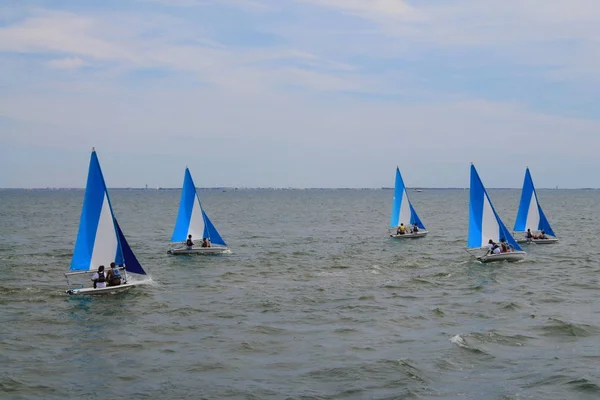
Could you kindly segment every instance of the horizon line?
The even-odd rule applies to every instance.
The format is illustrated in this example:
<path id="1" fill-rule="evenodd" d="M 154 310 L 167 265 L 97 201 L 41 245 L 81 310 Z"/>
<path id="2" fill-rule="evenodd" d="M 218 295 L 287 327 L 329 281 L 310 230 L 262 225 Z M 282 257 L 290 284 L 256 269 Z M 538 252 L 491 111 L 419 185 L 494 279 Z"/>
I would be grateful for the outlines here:
<path id="1" fill-rule="evenodd" d="M 197 189 L 212 190 L 254 190 L 258 189 L 279 190 L 394 190 L 394 187 L 290 187 L 262 186 L 251 187 L 217 186 L 206 187 L 196 186 Z M 85 190 L 85 187 L 33 187 L 29 188 L 25 187 L 0 187 L 0 190 Z M 107 189 L 114 190 L 141 190 L 145 191 L 168 190 L 181 190 L 181 187 L 159 187 L 155 188 L 139 187 L 107 187 Z M 416 187 L 406 187 L 408 191 L 427 190 L 468 190 L 470 187 Z M 540 187 L 535 190 L 600 190 L 600 188 L 592 187 L 566 188 L 552 187 Z M 496 189 L 502 190 L 523 189 L 520 187 L 486 187 L 487 190 Z"/>

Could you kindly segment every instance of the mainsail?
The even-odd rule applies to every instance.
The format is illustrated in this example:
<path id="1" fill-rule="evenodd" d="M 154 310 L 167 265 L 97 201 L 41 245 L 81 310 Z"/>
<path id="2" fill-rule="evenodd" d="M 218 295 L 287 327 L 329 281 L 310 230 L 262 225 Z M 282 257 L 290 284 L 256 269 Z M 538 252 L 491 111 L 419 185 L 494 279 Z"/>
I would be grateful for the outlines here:
<path id="1" fill-rule="evenodd" d="M 70 267 L 70 271 L 82 271 L 95 270 L 101 265 L 108 267 L 111 262 L 125 266 L 126 271 L 139 274 L 146 274 L 127 242 L 118 224 L 113 212 L 110 200 L 96 152 L 92 150 L 85 193 L 78 234 Z"/>
<path id="2" fill-rule="evenodd" d="M 424 230 L 426 229 L 416 212 L 409 199 L 408 194 L 398 167 L 397 168 L 396 173 L 395 186 L 391 217 L 390 226 L 394 228 L 400 226 L 401 223 L 408 227 L 413 225 L 416 223 L 419 228 Z"/>
<path id="3" fill-rule="evenodd" d="M 469 219 L 468 248 L 481 248 L 486 246 L 491 238 L 495 243 L 504 239 L 517 250 L 522 250 L 502 221 L 495 210 L 484 186 L 473 164 L 471 164 L 470 177 L 470 196 Z"/>
<path id="4" fill-rule="evenodd" d="M 555 235 L 539 203 L 537 195 L 529 169 L 527 167 L 525 175 L 521 196 L 518 212 L 513 231 L 516 232 L 524 232 L 528 229 L 535 231 L 539 231 L 543 230 L 548 235 L 555 236 Z"/>
<path id="5" fill-rule="evenodd" d="M 226 244 L 203 209 L 190 172 L 186 167 L 178 215 L 171 239 L 171 242 L 181 242 L 186 240 L 190 233 L 194 240 L 204 238 L 208 238 L 212 244 L 227 246 Z"/>

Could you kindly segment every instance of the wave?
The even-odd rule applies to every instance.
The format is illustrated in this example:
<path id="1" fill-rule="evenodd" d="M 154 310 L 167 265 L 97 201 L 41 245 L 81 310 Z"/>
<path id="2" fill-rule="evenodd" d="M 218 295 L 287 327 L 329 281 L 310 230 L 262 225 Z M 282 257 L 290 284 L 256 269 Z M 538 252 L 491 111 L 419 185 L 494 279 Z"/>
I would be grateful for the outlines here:
<path id="1" fill-rule="evenodd" d="M 457 334 L 448 340 L 452 343 L 463 349 L 467 350 L 476 354 L 487 354 L 486 352 L 476 347 L 469 344 L 461 335 Z"/>
<path id="2" fill-rule="evenodd" d="M 575 323 L 566 322 L 559 319 L 549 318 L 548 322 L 542 327 L 538 327 L 537 329 L 542 331 L 542 335 L 547 336 L 557 336 L 586 337 L 595 336 L 600 333 L 600 329 L 597 327 L 592 325 Z"/>

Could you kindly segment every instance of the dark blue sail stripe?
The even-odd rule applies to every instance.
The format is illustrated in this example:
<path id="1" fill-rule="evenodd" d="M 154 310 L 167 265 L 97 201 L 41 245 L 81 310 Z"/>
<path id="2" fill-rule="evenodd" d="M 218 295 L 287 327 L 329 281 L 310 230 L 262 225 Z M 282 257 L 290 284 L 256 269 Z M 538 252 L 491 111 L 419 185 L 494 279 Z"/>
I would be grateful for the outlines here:
<path id="1" fill-rule="evenodd" d="M 202 211 L 205 224 L 205 237 L 209 238 L 210 242 L 218 245 L 227 246 L 227 245 L 218 232 L 214 226 L 206 213 Z"/>
<path id="2" fill-rule="evenodd" d="M 540 221 L 538 226 L 538 230 L 544 230 L 545 233 L 554 237 L 556 237 L 556 236 L 549 223 L 541 207 L 538 202 L 538 209 L 540 216 Z"/>
<path id="3" fill-rule="evenodd" d="M 416 223 L 419 229 L 423 229 L 424 230 L 426 229 L 424 225 L 420 219 L 413 206 L 412 207 L 412 203 L 409 202 L 410 209 L 411 213 L 411 218 L 410 222 L 412 226 L 413 225 Z"/>
<path id="4" fill-rule="evenodd" d="M 118 265 L 123 265 L 124 263 L 127 272 L 143 275 L 147 275 L 145 271 L 142 267 L 129 245 L 121 229 L 116 220 L 115 222 L 118 233 L 120 248 L 122 249 L 123 259 L 121 263 L 114 261 Z"/>

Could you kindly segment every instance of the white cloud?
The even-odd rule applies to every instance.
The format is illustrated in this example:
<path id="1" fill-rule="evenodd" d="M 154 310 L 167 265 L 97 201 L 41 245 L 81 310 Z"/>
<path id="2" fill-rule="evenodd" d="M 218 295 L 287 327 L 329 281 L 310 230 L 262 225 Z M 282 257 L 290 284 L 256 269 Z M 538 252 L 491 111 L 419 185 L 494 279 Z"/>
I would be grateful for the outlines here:
<path id="1" fill-rule="evenodd" d="M 0 111 L 13 124 L 0 130 L 2 147 L 35 145 L 87 152 L 91 146 L 136 154 L 157 154 L 180 162 L 182 157 L 197 158 L 223 167 L 213 182 L 206 184 L 365 186 L 384 175 L 383 184 L 388 185 L 388 173 L 398 163 L 423 166 L 411 179 L 427 186 L 453 180 L 452 174 L 468 169 L 468 162 L 518 170 L 527 164 L 548 166 L 548 160 L 593 160 L 600 143 L 600 122 L 557 115 L 574 107 L 572 101 L 549 88 L 546 94 L 565 106 L 546 113 L 534 101 L 524 105 L 517 92 L 512 100 L 484 100 L 494 98 L 492 92 L 469 93 L 469 87 L 447 88 L 434 73 L 408 68 L 404 61 L 418 60 L 417 67 L 454 68 L 467 85 L 472 74 L 494 67 L 500 80 L 516 85 L 528 77 L 551 80 L 573 89 L 572 80 L 587 84 L 600 76 L 600 56 L 594 46 L 600 23 L 597 3 L 555 1 L 540 11 L 544 4 L 537 1 L 478 2 L 462 0 L 442 2 L 307 0 L 290 3 L 261 2 L 277 12 L 244 14 L 243 22 L 279 37 L 276 45 L 227 46 L 216 33 L 230 33 L 227 24 L 202 19 L 205 5 L 219 3 L 181 0 L 179 9 L 164 11 L 155 5 L 136 13 L 111 10 L 78 13 L 37 10 L 0 27 L 0 57 L 16 55 L 0 71 L 10 78 L 10 91 L 0 92 Z M 203 151 L 208 146 L 227 149 L 226 164 L 218 151 Z M 599 100 L 593 86 L 585 94 L 591 104 Z M 371 95 L 381 101 L 371 101 L 345 92 Z M 326 18 L 310 17 L 322 5 Z M 67 75 L 55 69 L 80 69 L 77 73 Z M 271 181 L 261 181 L 263 169 L 269 171 Z M 481 51 L 478 57 L 463 53 L 463 49 Z M 519 67 L 517 72 L 502 71 L 506 65 Z M 453 54 L 453 61 L 445 61 L 439 54 Z M 148 70 L 159 78 L 135 74 Z M 139 173 L 160 173 L 147 166 Z M 533 76 L 536 66 L 545 67 Z M 576 162 L 563 168 L 578 168 Z M 299 183 L 286 180 L 292 175 Z M 235 175 L 237 182 L 225 180 Z"/>
<path id="2" fill-rule="evenodd" d="M 144 18 L 104 15 L 93 17 L 61 12 L 38 11 L 35 15 L 20 23 L 0 28 L 0 52 L 65 54 L 70 56 L 61 61 L 53 60 L 46 64 L 52 67 L 80 67 L 85 57 L 87 65 L 95 61 L 113 68 L 165 68 L 196 73 L 199 81 L 228 86 L 239 84 L 243 86 L 298 84 L 304 82 L 311 88 L 357 90 L 357 84 L 344 84 L 348 79 L 334 76 L 326 71 L 353 70 L 350 65 L 322 58 L 308 52 L 287 48 L 257 49 L 230 49 L 225 46 L 208 44 L 210 40 L 196 37 L 199 44 L 181 44 L 182 39 L 186 39 L 188 27 L 177 20 L 161 16 L 152 16 Z M 288 60 L 325 71 L 304 71 L 291 67 L 277 68 L 261 68 L 260 64 L 279 60 Z M 159 27 L 168 32 L 156 38 L 147 38 L 143 34 Z M 173 36 L 179 30 L 184 34 Z"/>
<path id="3" fill-rule="evenodd" d="M 417 7 L 410 6 L 407 1 L 401 0 L 299 0 L 303 2 L 333 8 L 339 9 L 351 15 L 379 20 L 391 19 L 409 21 L 421 20 L 422 16 Z"/>
<path id="4" fill-rule="evenodd" d="M 478 101 L 444 102 L 421 104 L 367 103 L 358 99 L 338 99 L 334 102 L 315 94 L 296 93 L 286 96 L 270 91 L 257 95 L 239 93 L 238 89 L 170 88 L 165 84 L 152 84 L 144 90 L 105 87 L 103 92 L 59 93 L 40 93 L 35 96 L 23 95 L 0 99 L 0 108 L 6 116 L 21 122 L 22 126 L 5 132 L 0 140 L 8 147 L 35 144 L 42 147 L 86 152 L 94 145 L 106 152 L 128 153 L 133 157 L 154 154 L 171 163 L 190 159 L 199 165 L 219 165 L 219 170 L 202 185 L 299 186 L 368 186 L 389 185 L 389 176 L 395 164 L 424 166 L 411 172 L 411 181 L 424 185 L 464 185 L 461 173 L 466 174 L 471 160 L 480 168 L 497 169 L 503 172 L 485 179 L 490 186 L 514 186 L 512 177 L 521 175 L 524 165 L 541 165 L 550 170 L 547 160 L 566 160 L 595 159 L 596 149 L 600 147 L 600 122 L 535 113 L 519 104 Z M 152 164 L 143 164 L 140 179 L 151 179 Z M 273 168 L 278 171 L 261 176 L 257 171 Z M 121 185 L 118 174 L 111 179 L 113 185 Z M 577 163 L 559 164 L 564 168 L 576 168 Z M 539 176 L 540 184 L 548 183 L 550 177 Z M 174 174 L 173 185 L 178 181 L 180 175 Z M 300 164 L 303 172 L 296 176 Z M 296 181 L 287 181 L 289 176 L 295 177 Z"/>
<path id="5" fill-rule="evenodd" d="M 299 40 L 304 35 L 312 35 L 313 41 L 328 51 L 338 49 L 343 54 L 362 54 L 383 59 L 397 57 L 410 57 L 416 52 L 431 50 L 450 52 L 457 49 L 478 50 L 485 53 L 482 57 L 514 65 L 552 65 L 558 70 L 546 76 L 553 80 L 559 79 L 582 80 L 591 79 L 600 80 L 600 53 L 597 39 L 600 35 L 600 2 L 593 0 L 528 0 L 483 1 L 459 0 L 438 2 L 390 0 L 301 0 L 306 3 L 340 11 L 340 15 L 348 14 L 373 24 L 379 34 L 369 30 L 349 30 L 345 32 L 325 27 L 306 32 L 290 27 L 280 28 L 279 32 L 292 40 Z M 315 37 L 327 37 L 331 43 L 320 44 Z"/>
<path id="6" fill-rule="evenodd" d="M 69 70 L 76 70 L 88 64 L 82 59 L 78 57 L 67 57 L 69 58 L 54 59 L 48 62 L 47 65 L 53 68 Z"/>
<path id="7" fill-rule="evenodd" d="M 253 0 L 137 0 L 141 2 L 158 4 L 169 7 L 199 7 L 214 4 L 228 4 L 254 10 L 268 10 L 271 8 L 262 2 Z"/>

